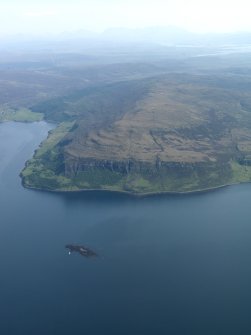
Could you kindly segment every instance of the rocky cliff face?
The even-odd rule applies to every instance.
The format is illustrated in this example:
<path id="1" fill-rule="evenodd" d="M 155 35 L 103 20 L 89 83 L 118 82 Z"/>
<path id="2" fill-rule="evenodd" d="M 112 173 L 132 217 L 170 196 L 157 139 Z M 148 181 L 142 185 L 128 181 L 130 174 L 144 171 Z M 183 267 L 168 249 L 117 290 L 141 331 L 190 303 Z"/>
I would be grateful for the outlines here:
<path id="1" fill-rule="evenodd" d="M 82 172 L 91 171 L 95 171 L 96 169 L 107 170 L 111 172 L 119 173 L 127 176 L 131 174 L 142 174 L 157 175 L 163 173 L 168 173 L 171 171 L 176 171 L 177 173 L 184 174 L 191 173 L 194 171 L 204 170 L 205 168 L 212 167 L 216 167 L 225 166 L 226 164 L 222 162 L 220 163 L 213 163 L 209 164 L 208 162 L 193 163 L 175 162 L 162 162 L 158 157 L 153 163 L 129 159 L 125 161 L 101 160 L 80 158 L 78 159 L 69 156 L 65 158 L 65 169 L 64 173 L 66 177 L 73 178 L 77 176 Z"/>
<path id="2" fill-rule="evenodd" d="M 75 158 L 69 156 L 65 158 L 65 173 L 66 177 L 80 183 L 86 188 L 114 189 L 134 193 L 140 193 L 172 191 L 176 192 L 200 189 L 205 189 L 225 184 L 232 178 L 231 164 L 228 162 L 198 162 L 194 163 L 176 162 L 163 162 L 158 158 L 152 163 L 146 161 L 132 160 L 132 159 L 116 161 L 112 160 L 101 160 L 86 158 Z"/>

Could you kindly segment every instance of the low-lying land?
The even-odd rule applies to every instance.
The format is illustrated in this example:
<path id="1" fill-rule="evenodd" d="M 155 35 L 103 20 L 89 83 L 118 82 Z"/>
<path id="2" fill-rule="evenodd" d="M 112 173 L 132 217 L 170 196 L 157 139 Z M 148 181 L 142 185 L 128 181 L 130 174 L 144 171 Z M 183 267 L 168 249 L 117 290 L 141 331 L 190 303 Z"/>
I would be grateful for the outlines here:
<path id="1" fill-rule="evenodd" d="M 43 120 L 43 113 L 34 113 L 30 110 L 26 108 L 13 109 L 9 108 L 3 108 L 1 109 L 0 110 L 0 122 L 12 121 L 21 122 L 34 122 Z"/>

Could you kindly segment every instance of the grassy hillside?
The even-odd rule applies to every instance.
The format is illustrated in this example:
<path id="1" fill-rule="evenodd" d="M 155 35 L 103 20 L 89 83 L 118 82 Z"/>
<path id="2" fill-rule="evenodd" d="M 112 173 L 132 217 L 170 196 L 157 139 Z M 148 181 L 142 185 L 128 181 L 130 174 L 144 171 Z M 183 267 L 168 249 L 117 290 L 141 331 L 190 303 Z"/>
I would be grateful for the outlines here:
<path id="1" fill-rule="evenodd" d="M 172 192 L 184 192 L 211 188 L 227 184 L 251 180 L 251 77 L 228 74 L 218 75 L 173 74 L 156 76 L 147 79 L 133 80 L 87 88 L 65 96 L 32 106 L 32 112 L 45 112 L 45 118 L 60 121 L 67 120 L 71 123 L 62 124 L 41 146 L 22 174 L 24 186 L 57 190 L 102 189 L 139 193 Z"/>

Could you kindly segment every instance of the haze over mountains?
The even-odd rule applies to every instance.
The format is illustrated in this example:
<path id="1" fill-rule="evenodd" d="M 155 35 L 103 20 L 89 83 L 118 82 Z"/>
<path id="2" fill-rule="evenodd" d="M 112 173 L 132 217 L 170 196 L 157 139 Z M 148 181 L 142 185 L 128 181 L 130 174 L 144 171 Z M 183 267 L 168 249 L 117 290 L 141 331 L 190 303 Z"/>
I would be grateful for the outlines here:
<path id="1" fill-rule="evenodd" d="M 169 26 L 171 27 L 149 27 L 140 29 L 118 28 L 111 28 L 99 33 L 87 30 L 81 30 L 69 32 L 63 32 L 59 34 L 44 33 L 39 35 L 33 34 L 4 34 L 0 35 L 0 50 L 11 48 L 17 49 L 19 48 L 23 49 L 27 48 L 32 49 L 50 48 L 57 52 L 57 48 L 64 48 L 74 47 L 73 51 L 76 49 L 83 50 L 83 42 L 88 46 L 97 47 L 105 44 L 105 47 L 109 46 L 137 43 L 144 45 L 148 45 L 177 46 L 183 45 L 204 46 L 214 46 L 214 47 L 226 45 L 244 45 L 251 44 L 251 32 L 219 33 L 208 33 L 201 34 L 190 32 L 180 28 Z"/>

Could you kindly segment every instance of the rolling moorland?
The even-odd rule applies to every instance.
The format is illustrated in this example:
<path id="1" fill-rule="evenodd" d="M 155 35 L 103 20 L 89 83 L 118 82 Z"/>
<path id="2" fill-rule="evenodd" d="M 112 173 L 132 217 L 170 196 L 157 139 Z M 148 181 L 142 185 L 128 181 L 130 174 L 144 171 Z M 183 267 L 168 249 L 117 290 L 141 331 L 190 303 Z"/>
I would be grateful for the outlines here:
<path id="1" fill-rule="evenodd" d="M 0 65 L 1 82 L 0 113 L 0 121 L 38 121 L 43 119 L 55 123 L 55 127 L 27 163 L 21 174 L 24 187 L 58 191 L 73 191 L 94 189 L 127 192 L 137 194 L 168 192 L 187 192 L 208 189 L 228 184 L 251 181 L 251 53 L 214 54 L 207 55 L 208 50 L 204 50 L 204 56 L 196 48 L 188 55 L 181 50 L 167 48 L 166 54 L 162 51 L 159 56 L 155 52 L 145 60 L 143 56 L 128 50 L 121 55 L 113 52 L 110 58 L 100 56 L 77 54 L 59 54 L 50 57 L 46 54 L 33 54 L 28 62 L 14 58 L 11 62 L 3 61 Z"/>

